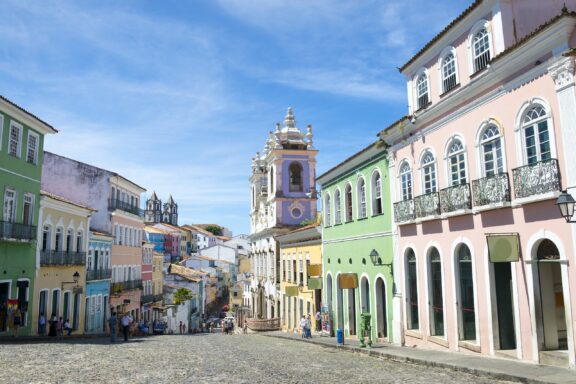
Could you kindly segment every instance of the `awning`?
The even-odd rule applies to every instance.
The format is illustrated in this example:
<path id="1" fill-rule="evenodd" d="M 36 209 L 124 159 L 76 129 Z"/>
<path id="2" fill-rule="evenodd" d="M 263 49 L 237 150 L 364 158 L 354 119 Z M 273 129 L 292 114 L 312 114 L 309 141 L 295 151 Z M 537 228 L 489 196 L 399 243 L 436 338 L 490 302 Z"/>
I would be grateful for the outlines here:
<path id="1" fill-rule="evenodd" d="M 488 245 L 489 259 L 490 262 L 515 262 L 519 261 L 520 248 L 519 243 L 519 238 L 517 233 L 509 233 L 505 234 L 487 234 L 486 237 Z"/>
<path id="2" fill-rule="evenodd" d="M 320 264 L 310 264 L 308 267 L 308 276 L 313 276 L 315 277 L 322 276 L 322 265 Z"/>
<path id="3" fill-rule="evenodd" d="M 339 275 L 338 276 L 338 288 L 341 289 L 353 289 L 358 287 L 358 281 L 357 274 L 355 273 L 344 273 Z"/>
<path id="4" fill-rule="evenodd" d="M 285 287 L 285 292 L 286 296 L 297 296 L 299 295 L 299 291 L 297 286 L 288 286 L 290 287 Z"/>
<path id="5" fill-rule="evenodd" d="M 310 277 L 308 280 L 308 289 L 312 290 L 315 289 L 322 289 L 322 278 L 320 277 Z"/>

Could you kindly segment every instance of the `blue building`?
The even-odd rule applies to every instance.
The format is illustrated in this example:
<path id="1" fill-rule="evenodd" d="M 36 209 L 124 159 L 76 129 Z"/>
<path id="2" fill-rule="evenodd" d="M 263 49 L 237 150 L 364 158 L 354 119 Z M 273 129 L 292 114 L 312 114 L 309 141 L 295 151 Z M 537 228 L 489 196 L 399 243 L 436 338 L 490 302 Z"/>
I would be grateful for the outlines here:
<path id="1" fill-rule="evenodd" d="M 110 298 L 111 268 L 111 250 L 113 239 L 112 235 L 91 230 L 88 246 L 88 252 L 86 262 L 86 294 L 85 317 L 85 326 L 84 333 L 89 334 L 100 334 L 107 331 L 106 320 L 109 316 Z"/>

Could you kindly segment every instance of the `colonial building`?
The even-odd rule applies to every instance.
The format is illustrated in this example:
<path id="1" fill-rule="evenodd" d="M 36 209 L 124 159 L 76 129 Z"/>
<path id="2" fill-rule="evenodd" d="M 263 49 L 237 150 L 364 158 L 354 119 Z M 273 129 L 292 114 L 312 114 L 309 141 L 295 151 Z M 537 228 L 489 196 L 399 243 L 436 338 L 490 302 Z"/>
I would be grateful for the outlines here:
<path id="1" fill-rule="evenodd" d="M 112 285 L 111 290 L 110 306 L 119 313 L 128 312 L 132 315 L 134 319 L 139 319 L 140 310 L 141 270 L 143 230 L 143 212 L 139 207 L 141 194 L 146 190 L 133 182 L 116 173 L 47 152 L 45 152 L 43 170 L 45 175 L 42 179 L 42 187 L 46 190 L 83 205 L 88 205 L 98 210 L 92 215 L 91 228 L 97 231 L 112 234 L 114 238 L 111 250 Z"/>
<path id="2" fill-rule="evenodd" d="M 142 284 L 141 307 L 142 319 L 149 322 L 152 320 L 152 307 L 155 300 L 153 292 L 153 263 L 154 245 L 152 242 L 144 241 L 142 245 L 142 271 L 141 269 Z"/>
<path id="3" fill-rule="evenodd" d="M 253 270 L 252 287 L 254 298 L 253 316 L 257 318 L 272 318 L 279 317 L 280 299 L 280 281 L 279 246 L 274 238 L 278 235 L 284 234 L 299 226 L 302 221 L 315 219 L 316 213 L 315 169 L 317 151 L 313 146 L 312 127 L 309 125 L 305 134 L 297 128 L 292 109 L 288 108 L 283 127 L 278 123 L 274 132 L 270 133 L 262 153 L 257 153 L 252 160 L 252 174 L 250 178 L 251 198 L 251 255 Z"/>
<path id="4" fill-rule="evenodd" d="M 57 133 L 52 126 L 8 100 L 0 96 L 0 200 L 2 204 L 2 214 L 0 221 L 0 336 L 10 331 L 11 320 L 15 309 L 19 308 L 23 314 L 23 323 L 20 330 L 20 335 L 29 335 L 31 331 L 33 307 L 32 300 L 37 263 L 37 230 L 43 157 L 44 135 Z"/>
<path id="5" fill-rule="evenodd" d="M 342 329 L 347 336 L 357 335 L 362 312 L 371 315 L 372 340 L 379 339 L 391 342 L 398 342 L 401 334 L 393 332 L 394 295 L 393 242 L 391 204 L 389 189 L 389 177 L 386 145 L 381 142 L 375 142 L 318 177 L 317 181 L 322 187 L 323 224 L 322 233 L 323 261 L 325 284 L 325 302 L 332 320 L 332 329 Z"/>
<path id="6" fill-rule="evenodd" d="M 152 280 L 152 292 L 153 296 L 152 311 L 152 321 L 159 320 L 162 314 L 163 292 L 163 255 L 153 250 Z"/>
<path id="7" fill-rule="evenodd" d="M 281 326 L 283 330 L 292 331 L 300 331 L 300 317 L 309 315 L 312 322 L 312 330 L 315 330 L 315 313 L 321 309 L 322 285 L 322 251 L 321 230 L 319 222 L 299 228 L 276 238 L 279 243 L 280 251 L 280 262 L 282 274 L 280 278 L 281 302 Z"/>
<path id="8" fill-rule="evenodd" d="M 389 145 L 391 188 L 398 239 L 395 250 L 399 256 L 394 271 L 402 295 L 405 345 L 510 357 L 545 364 L 575 365 L 574 334 L 576 275 L 574 268 L 574 227 L 564 221 L 554 203 L 561 189 L 574 186 L 576 180 L 574 64 L 576 1 L 500 0 L 477 0 L 399 69 L 407 78 L 409 114 L 380 133 L 380 138 Z"/>
<path id="9" fill-rule="evenodd" d="M 40 240 L 38 267 L 37 276 L 34 287 L 34 299 L 35 307 L 33 311 L 32 322 L 33 333 L 38 334 L 38 320 L 41 313 L 49 320 L 53 315 L 65 321 L 69 320 L 74 333 L 84 333 L 87 329 L 84 324 L 88 313 L 97 307 L 102 308 L 109 298 L 105 296 L 85 296 L 84 289 L 86 278 L 86 263 L 91 261 L 86 258 L 88 246 L 87 237 L 89 231 L 90 219 L 93 209 L 73 202 L 42 190 L 40 198 L 40 206 L 38 236 Z M 104 321 L 101 316 L 100 322 Z"/>
<path id="10" fill-rule="evenodd" d="M 92 229 L 89 233 L 88 244 L 88 251 L 86 265 L 86 302 L 88 306 L 86 310 L 85 329 L 87 334 L 97 334 L 104 333 L 107 329 L 107 319 L 110 300 L 110 286 L 112 273 L 111 266 L 111 262 L 113 235 L 96 231 Z"/>

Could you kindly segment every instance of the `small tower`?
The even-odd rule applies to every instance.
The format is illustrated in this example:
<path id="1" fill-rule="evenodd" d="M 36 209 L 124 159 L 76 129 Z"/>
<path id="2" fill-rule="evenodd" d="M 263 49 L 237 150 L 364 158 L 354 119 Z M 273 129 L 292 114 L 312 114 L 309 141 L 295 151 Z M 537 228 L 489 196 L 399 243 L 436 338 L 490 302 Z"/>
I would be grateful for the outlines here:
<path id="1" fill-rule="evenodd" d="M 174 201 L 172 195 L 170 195 L 168 201 L 164 205 L 163 215 L 162 218 L 162 222 L 169 223 L 169 224 L 177 226 L 178 220 L 178 210 L 177 212 L 178 207 L 176 203 Z"/>
<path id="2" fill-rule="evenodd" d="M 152 196 L 148 199 L 146 203 L 145 216 L 145 223 L 157 223 L 161 221 L 162 215 L 162 202 L 157 196 L 155 192 L 153 192 Z"/>

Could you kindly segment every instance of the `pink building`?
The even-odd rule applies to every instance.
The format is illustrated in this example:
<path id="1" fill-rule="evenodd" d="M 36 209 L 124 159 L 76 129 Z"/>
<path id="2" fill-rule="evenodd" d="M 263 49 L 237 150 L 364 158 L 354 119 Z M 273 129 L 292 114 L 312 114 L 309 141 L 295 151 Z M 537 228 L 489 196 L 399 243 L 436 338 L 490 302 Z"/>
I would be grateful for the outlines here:
<path id="1" fill-rule="evenodd" d="M 381 132 L 379 137 L 388 144 L 392 179 L 390 185 L 397 231 L 395 270 L 399 313 L 405 345 L 509 357 L 537 363 L 575 367 L 574 337 L 575 301 L 570 294 L 576 290 L 574 227 L 562 218 L 555 203 L 561 190 L 576 186 L 576 102 L 573 78 L 576 17 L 576 0 L 477 0 L 399 69 L 407 78 L 409 114 Z"/>

